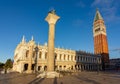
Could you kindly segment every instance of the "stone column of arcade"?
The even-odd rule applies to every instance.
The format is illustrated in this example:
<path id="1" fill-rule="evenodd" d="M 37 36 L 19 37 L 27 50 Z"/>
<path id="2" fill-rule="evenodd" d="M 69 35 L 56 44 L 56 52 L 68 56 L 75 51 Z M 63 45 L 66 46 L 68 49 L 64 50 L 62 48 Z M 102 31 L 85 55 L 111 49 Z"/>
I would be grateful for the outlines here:
<path id="1" fill-rule="evenodd" d="M 55 60 L 54 54 L 54 40 L 55 36 L 54 38 L 55 34 L 55 25 L 56 23 L 60 17 L 56 15 L 55 10 L 51 10 L 53 11 L 50 11 L 45 19 L 48 23 L 49 25 L 49 30 L 48 43 L 48 51 L 47 64 L 47 77 L 50 78 L 48 77 L 52 77 L 56 76 L 56 72 L 54 71 L 55 65 L 54 61 L 55 63 L 54 58 Z"/>

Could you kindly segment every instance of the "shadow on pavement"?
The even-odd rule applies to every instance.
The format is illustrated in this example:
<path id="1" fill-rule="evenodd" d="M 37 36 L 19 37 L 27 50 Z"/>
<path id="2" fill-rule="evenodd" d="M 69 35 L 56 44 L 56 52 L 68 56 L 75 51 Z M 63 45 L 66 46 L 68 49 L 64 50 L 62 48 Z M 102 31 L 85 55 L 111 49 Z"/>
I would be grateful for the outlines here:
<path id="1" fill-rule="evenodd" d="M 60 84 L 63 84 L 63 82 L 60 82 Z"/>
<path id="2" fill-rule="evenodd" d="M 84 77 L 74 76 L 76 78 L 83 81 L 94 84 L 102 84 L 100 83 L 95 81 Z"/>
<path id="3" fill-rule="evenodd" d="M 56 78 L 55 76 L 53 84 L 58 84 L 57 80 L 57 76 Z M 60 84 L 63 84 L 63 82 L 60 82 Z"/>
<path id="4" fill-rule="evenodd" d="M 16 78 L 25 77 L 32 75 L 34 74 L 25 74 L 13 73 L 7 73 L 9 74 L 5 74 L 1 75 L 0 81 L 4 80 L 8 80 Z"/>
<path id="5" fill-rule="evenodd" d="M 120 76 L 110 76 L 116 78 L 120 78 Z"/>
<path id="6" fill-rule="evenodd" d="M 57 81 L 57 77 L 55 77 L 54 80 L 53 84 L 58 84 Z"/>
<path id="7" fill-rule="evenodd" d="M 37 78 L 35 79 L 29 83 L 27 84 L 38 84 L 42 82 L 45 78 Z"/>

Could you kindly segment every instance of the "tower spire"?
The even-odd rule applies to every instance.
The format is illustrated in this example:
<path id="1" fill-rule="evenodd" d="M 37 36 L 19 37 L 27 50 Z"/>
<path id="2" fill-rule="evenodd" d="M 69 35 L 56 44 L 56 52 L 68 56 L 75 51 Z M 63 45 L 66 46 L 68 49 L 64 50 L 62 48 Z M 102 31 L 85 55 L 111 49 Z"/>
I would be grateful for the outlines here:
<path id="1" fill-rule="evenodd" d="M 32 35 L 31 40 L 34 41 L 34 37 Z"/>
<path id="2" fill-rule="evenodd" d="M 96 12 L 94 19 L 94 22 L 98 20 L 103 20 L 103 19 L 97 7 Z"/>
<path id="3" fill-rule="evenodd" d="M 22 43 L 25 43 L 25 36 L 23 35 L 22 39 Z"/>

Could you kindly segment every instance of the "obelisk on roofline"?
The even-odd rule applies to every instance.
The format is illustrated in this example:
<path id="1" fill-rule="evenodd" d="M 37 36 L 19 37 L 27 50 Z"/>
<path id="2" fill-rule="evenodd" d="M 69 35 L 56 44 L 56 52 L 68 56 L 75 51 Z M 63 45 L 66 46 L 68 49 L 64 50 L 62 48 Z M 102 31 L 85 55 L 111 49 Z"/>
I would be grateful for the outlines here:
<path id="1" fill-rule="evenodd" d="M 55 63 L 54 58 L 55 58 L 54 55 L 54 46 L 55 32 L 55 27 L 56 23 L 60 17 L 56 15 L 55 10 L 51 10 L 48 14 L 46 18 L 45 19 L 48 23 L 49 24 L 49 28 L 48 41 L 48 48 L 47 61 L 47 71 L 49 72 L 54 71 L 55 64 L 54 61 Z"/>

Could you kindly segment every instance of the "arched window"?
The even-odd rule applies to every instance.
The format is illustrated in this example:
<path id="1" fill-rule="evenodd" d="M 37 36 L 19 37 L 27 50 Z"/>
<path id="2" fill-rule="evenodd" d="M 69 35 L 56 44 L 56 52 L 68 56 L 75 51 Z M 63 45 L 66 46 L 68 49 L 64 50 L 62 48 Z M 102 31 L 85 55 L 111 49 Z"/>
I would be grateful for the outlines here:
<path id="1" fill-rule="evenodd" d="M 47 66 L 44 66 L 44 71 L 47 71 Z"/>
<path id="2" fill-rule="evenodd" d="M 75 59 L 76 61 L 76 57 L 75 55 Z"/>
<path id="3" fill-rule="evenodd" d="M 71 60 L 73 60 L 73 56 L 71 54 Z"/>
<path id="4" fill-rule="evenodd" d="M 65 61 L 66 56 L 64 53 L 64 59 Z"/>
<path id="5" fill-rule="evenodd" d="M 94 63 L 94 59 L 93 57 L 93 61 Z"/>
<path id="6" fill-rule="evenodd" d="M 79 61 L 79 56 L 77 56 L 77 61 Z"/>
<path id="7" fill-rule="evenodd" d="M 71 70 L 73 70 L 73 66 L 71 66 Z"/>
<path id="8" fill-rule="evenodd" d="M 24 64 L 24 70 L 25 72 L 28 68 L 28 64 Z"/>
<path id="9" fill-rule="evenodd" d="M 38 66 L 38 71 L 40 71 L 41 70 L 41 66 Z"/>
<path id="10" fill-rule="evenodd" d="M 62 54 L 60 54 L 60 61 L 62 57 Z"/>
<path id="11" fill-rule="evenodd" d="M 97 58 L 95 58 L 95 62 L 97 62 Z"/>
<path id="12" fill-rule="evenodd" d="M 27 50 L 26 53 L 26 58 L 28 58 L 29 52 L 29 50 Z"/>
<path id="13" fill-rule="evenodd" d="M 45 54 L 45 59 L 47 59 L 47 51 Z"/>
<path id="14" fill-rule="evenodd" d="M 55 52 L 55 61 L 57 58 L 57 54 Z"/>
<path id="15" fill-rule="evenodd" d="M 41 60 L 42 53 L 43 52 L 39 52 L 39 57 Z"/>
<path id="16" fill-rule="evenodd" d="M 81 61 L 84 61 L 82 59 L 82 55 L 81 57 Z"/>
<path id="17" fill-rule="evenodd" d="M 88 62 L 90 62 L 90 58 L 88 56 Z"/>
<path id="18" fill-rule="evenodd" d="M 70 57 L 68 54 L 68 59 L 69 61 L 69 57 Z"/>
<path id="19" fill-rule="evenodd" d="M 85 57 L 83 57 L 83 61 L 85 61 Z"/>
<path id="20" fill-rule="evenodd" d="M 86 58 L 86 63 L 87 61 L 87 56 Z"/>

